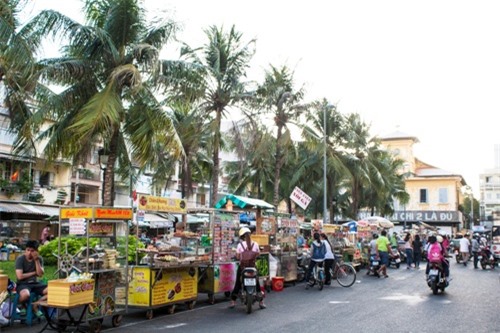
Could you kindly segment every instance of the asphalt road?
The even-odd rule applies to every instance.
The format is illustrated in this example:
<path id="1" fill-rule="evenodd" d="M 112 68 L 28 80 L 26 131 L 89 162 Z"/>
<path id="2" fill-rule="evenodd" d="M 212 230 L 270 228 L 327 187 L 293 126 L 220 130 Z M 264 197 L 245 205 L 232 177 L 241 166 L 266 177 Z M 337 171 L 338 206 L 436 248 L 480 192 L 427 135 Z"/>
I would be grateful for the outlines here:
<path id="1" fill-rule="evenodd" d="M 343 288 L 335 282 L 320 292 L 316 287 L 305 291 L 304 284 L 286 287 L 282 292 L 270 292 L 266 299 L 267 309 L 259 310 L 257 305 L 253 314 L 247 314 L 241 304 L 234 309 L 228 309 L 228 302 L 223 295 L 218 295 L 216 304 L 210 306 L 205 295 L 201 295 L 194 310 L 190 310 L 180 305 L 174 314 L 168 314 L 165 308 L 155 310 L 153 319 L 149 320 L 145 319 L 145 311 L 132 310 L 125 316 L 120 327 L 112 328 L 108 317 L 104 322 L 103 332 L 131 333 L 146 332 L 218 332 L 222 333 L 269 332 L 459 332 L 500 332 L 500 269 L 492 270 L 474 270 L 471 263 L 466 267 L 452 262 L 451 269 L 452 281 L 444 294 L 433 295 L 424 279 L 424 269 L 416 270 L 408 270 L 403 266 L 399 269 L 390 269 L 388 279 L 365 276 L 366 270 L 362 269 L 358 274 L 356 283 L 351 288 Z M 6 332 L 20 332 L 27 333 L 38 332 L 42 326 L 38 324 L 30 328 L 18 324 L 13 327 L 2 328 Z"/>

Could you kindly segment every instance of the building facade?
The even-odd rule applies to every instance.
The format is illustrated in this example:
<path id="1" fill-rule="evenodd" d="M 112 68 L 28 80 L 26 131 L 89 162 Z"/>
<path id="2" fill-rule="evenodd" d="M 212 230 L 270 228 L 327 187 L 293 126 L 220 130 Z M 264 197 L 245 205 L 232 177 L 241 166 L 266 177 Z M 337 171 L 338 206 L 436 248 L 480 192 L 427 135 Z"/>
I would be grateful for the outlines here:
<path id="1" fill-rule="evenodd" d="M 413 146 L 419 142 L 417 138 L 400 131 L 396 131 L 380 138 L 383 146 L 396 157 L 405 161 L 402 172 L 408 175 L 405 182 L 406 190 L 410 197 L 410 201 L 406 204 L 395 203 L 395 214 L 388 219 L 397 222 L 399 227 L 410 228 L 415 224 L 424 224 L 436 228 L 445 234 L 453 234 L 467 226 L 465 218 L 459 208 L 465 199 L 463 189 L 467 184 L 461 175 L 435 167 L 418 159 L 413 153 Z"/>
<path id="2" fill-rule="evenodd" d="M 481 223 L 484 224 L 500 225 L 500 144 L 494 144 L 494 168 L 485 170 L 480 175 L 480 213 Z"/>

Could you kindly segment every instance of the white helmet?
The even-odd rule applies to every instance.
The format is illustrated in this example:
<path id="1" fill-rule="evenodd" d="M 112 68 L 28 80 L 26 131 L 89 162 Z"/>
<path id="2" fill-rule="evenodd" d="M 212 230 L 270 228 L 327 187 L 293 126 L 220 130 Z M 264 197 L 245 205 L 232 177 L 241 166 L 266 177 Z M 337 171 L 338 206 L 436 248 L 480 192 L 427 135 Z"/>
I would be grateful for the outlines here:
<path id="1" fill-rule="evenodd" d="M 436 238 L 436 239 L 438 243 L 442 243 L 443 241 L 443 237 L 440 235 L 439 234 Z"/>
<path id="2" fill-rule="evenodd" d="M 240 227 L 239 233 L 239 237 L 241 237 L 247 233 L 251 233 L 251 230 L 250 229 L 246 227 L 242 227 L 241 229 Z"/>

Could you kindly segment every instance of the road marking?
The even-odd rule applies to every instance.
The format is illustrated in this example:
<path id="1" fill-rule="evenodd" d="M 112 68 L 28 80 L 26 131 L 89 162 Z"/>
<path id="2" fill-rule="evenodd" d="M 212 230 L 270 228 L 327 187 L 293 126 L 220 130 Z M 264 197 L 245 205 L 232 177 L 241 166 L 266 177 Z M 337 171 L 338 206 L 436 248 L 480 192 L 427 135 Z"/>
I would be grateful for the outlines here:
<path id="1" fill-rule="evenodd" d="M 331 301 L 328 303 L 333 304 L 347 304 L 351 302 L 347 301 Z"/>
<path id="2" fill-rule="evenodd" d="M 167 325 L 159 328 L 164 329 L 175 328 L 187 325 L 186 323 L 178 323 L 180 324 Z"/>
<path id="3" fill-rule="evenodd" d="M 395 294 L 397 295 L 383 297 L 380 299 L 384 300 L 403 301 L 408 303 L 411 305 L 417 304 L 422 302 L 426 300 L 428 297 L 426 297 L 418 295 L 411 295 Z"/>

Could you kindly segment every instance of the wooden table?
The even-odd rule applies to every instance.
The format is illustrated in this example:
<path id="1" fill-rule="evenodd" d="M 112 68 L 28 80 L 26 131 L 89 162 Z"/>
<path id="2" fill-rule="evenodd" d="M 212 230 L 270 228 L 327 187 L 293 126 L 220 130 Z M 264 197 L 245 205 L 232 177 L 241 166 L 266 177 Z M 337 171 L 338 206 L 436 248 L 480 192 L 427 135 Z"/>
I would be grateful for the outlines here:
<path id="1" fill-rule="evenodd" d="M 41 333 L 46 330 L 50 330 L 58 332 L 79 332 L 86 333 L 87 331 L 80 328 L 81 324 L 84 322 L 85 314 L 87 310 L 90 303 L 86 304 L 82 304 L 71 306 L 59 306 L 49 305 L 46 301 L 42 301 L 37 303 L 40 307 L 40 308 L 46 319 L 46 325 L 38 332 Z M 81 308 L 81 313 L 77 319 L 70 311 L 77 308 Z"/>

